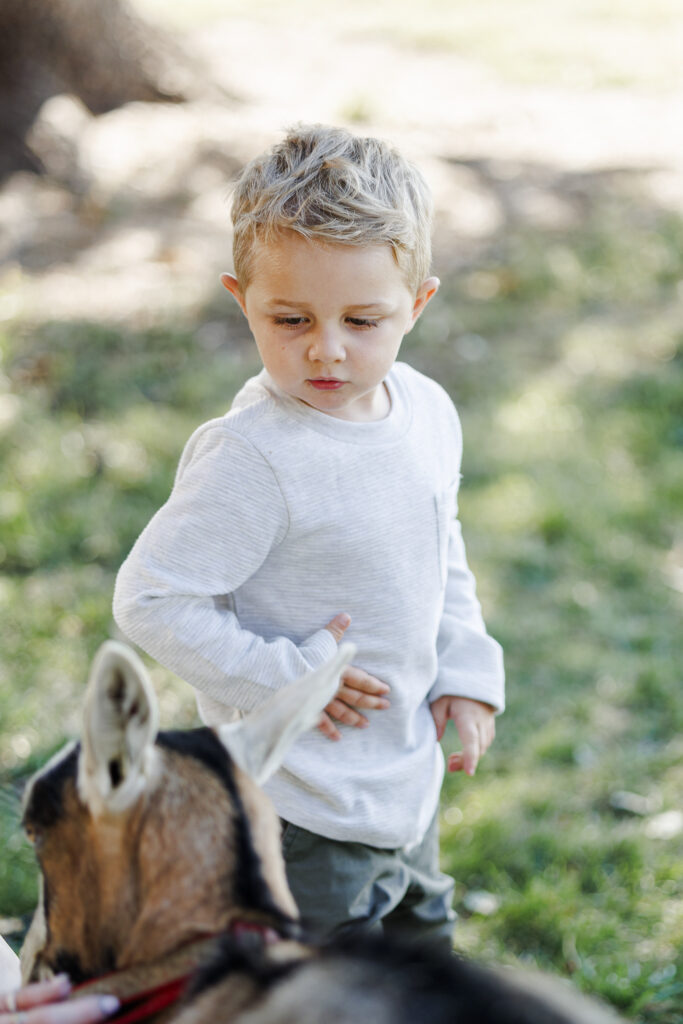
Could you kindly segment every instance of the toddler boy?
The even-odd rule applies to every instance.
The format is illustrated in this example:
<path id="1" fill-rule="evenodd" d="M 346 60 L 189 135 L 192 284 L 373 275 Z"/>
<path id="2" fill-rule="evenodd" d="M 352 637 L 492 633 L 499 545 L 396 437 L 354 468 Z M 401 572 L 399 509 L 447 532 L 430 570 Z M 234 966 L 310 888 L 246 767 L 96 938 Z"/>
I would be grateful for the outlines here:
<path id="1" fill-rule="evenodd" d="M 196 688 L 200 715 L 210 725 L 250 711 L 274 692 L 330 658 L 344 633 L 357 645 L 356 664 L 345 671 L 339 691 L 316 729 L 300 739 L 266 789 L 284 823 L 283 846 L 290 885 L 305 920 L 320 931 L 333 932 L 359 923 L 369 928 L 400 929 L 451 942 L 453 881 L 439 871 L 436 815 L 444 766 L 437 740 L 451 718 L 459 731 L 463 751 L 449 756 L 449 768 L 471 774 L 494 736 L 494 715 L 504 707 L 501 648 L 486 634 L 455 515 L 462 446 L 458 415 L 441 386 L 396 360 L 400 344 L 438 288 L 438 279 L 429 276 L 431 199 L 420 173 L 386 144 L 335 128 L 304 125 L 244 169 L 233 202 L 235 272 L 221 277 L 247 318 L 265 369 L 242 388 L 228 414 L 197 429 L 185 448 L 171 496 L 142 534 L 119 573 L 113 606 L 123 633 Z"/>

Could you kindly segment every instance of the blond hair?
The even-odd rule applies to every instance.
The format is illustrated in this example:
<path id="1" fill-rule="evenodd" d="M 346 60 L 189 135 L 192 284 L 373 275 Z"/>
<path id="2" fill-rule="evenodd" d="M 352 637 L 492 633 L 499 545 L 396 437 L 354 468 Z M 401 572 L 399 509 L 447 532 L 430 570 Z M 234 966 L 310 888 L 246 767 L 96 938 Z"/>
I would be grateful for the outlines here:
<path id="1" fill-rule="evenodd" d="M 428 276 L 431 258 L 432 197 L 421 173 L 396 150 L 379 139 L 355 136 L 343 128 L 320 125 L 299 125 L 289 130 L 284 140 L 246 166 L 236 184 L 231 211 L 234 230 L 233 251 L 236 277 L 243 291 L 249 285 L 254 241 L 270 241 L 281 231 L 289 229 L 307 238 L 358 246 L 382 243 L 391 245 L 398 267 L 413 292 Z"/>

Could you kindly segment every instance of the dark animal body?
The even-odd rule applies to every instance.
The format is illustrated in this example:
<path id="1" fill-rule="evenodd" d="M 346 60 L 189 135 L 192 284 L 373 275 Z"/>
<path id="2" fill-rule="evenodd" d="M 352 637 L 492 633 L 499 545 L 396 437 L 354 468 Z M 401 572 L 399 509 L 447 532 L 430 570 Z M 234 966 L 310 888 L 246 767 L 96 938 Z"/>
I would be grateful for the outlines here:
<path id="1" fill-rule="evenodd" d="M 344 650 L 329 665 L 279 693 L 268 706 L 216 733 L 208 729 L 157 734 L 155 697 L 140 661 L 122 645 L 106 644 L 95 661 L 87 696 L 82 741 L 63 750 L 29 785 L 25 798 L 25 828 L 34 842 L 42 874 L 42 897 L 22 955 L 25 977 L 38 978 L 66 969 L 85 991 L 112 991 L 126 1001 L 122 1020 L 139 1020 L 140 993 L 152 993 L 149 1004 L 157 1020 L 177 1024 L 344 1024 L 365 1020 L 378 1024 L 443 1024 L 603 1024 L 616 1018 L 557 981 L 484 968 L 430 949 L 357 935 L 319 946 L 306 943 L 286 880 L 279 845 L 279 820 L 259 785 L 277 767 L 296 736 L 311 726 L 337 687 L 339 672 L 352 653 Z M 126 1017 L 129 999 L 139 1008 Z M 168 1006 L 170 990 L 181 997 Z"/>

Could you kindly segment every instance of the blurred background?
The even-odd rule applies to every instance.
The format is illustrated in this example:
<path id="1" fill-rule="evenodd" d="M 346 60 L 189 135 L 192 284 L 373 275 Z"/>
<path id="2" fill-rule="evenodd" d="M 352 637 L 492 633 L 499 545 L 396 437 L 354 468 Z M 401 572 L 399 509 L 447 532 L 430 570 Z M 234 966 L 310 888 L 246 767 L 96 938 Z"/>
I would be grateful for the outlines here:
<path id="1" fill-rule="evenodd" d="M 0 385 L 0 930 L 17 948 L 37 894 L 33 855 L 20 833 L 20 793 L 27 775 L 79 728 L 80 705 L 90 658 L 114 628 L 110 609 L 114 575 L 141 528 L 168 494 L 182 445 L 197 424 L 226 410 L 239 385 L 259 367 L 246 325 L 217 280 L 231 265 L 229 186 L 242 165 L 298 120 L 334 122 L 391 140 L 421 166 L 434 192 L 437 207 L 434 270 L 443 287 L 403 349 L 403 358 L 444 384 L 460 409 L 466 438 L 460 515 L 487 622 L 506 650 L 510 702 L 496 741 L 474 780 L 450 778 L 442 796 L 443 862 L 457 880 L 458 948 L 479 958 L 551 968 L 642 1022 L 683 1021 L 683 694 L 680 684 L 681 646 L 683 439 L 683 10 L 678 0 L 422 0 L 344 0 L 135 0 L 5 0 L 0 16 Z M 151 664 L 165 728 L 196 722 L 190 687 Z"/>

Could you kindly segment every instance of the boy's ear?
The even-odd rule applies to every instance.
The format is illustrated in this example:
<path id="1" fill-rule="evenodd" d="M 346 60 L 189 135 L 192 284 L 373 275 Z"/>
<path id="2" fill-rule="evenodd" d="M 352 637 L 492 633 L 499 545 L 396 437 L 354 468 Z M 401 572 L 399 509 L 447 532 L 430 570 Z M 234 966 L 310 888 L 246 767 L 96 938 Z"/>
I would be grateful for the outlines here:
<path id="1" fill-rule="evenodd" d="M 418 288 L 412 311 L 408 331 L 412 328 L 428 303 L 438 290 L 441 281 L 436 277 L 430 277 L 423 282 Z"/>
<path id="2" fill-rule="evenodd" d="M 246 316 L 246 309 L 244 297 L 239 285 L 237 279 L 234 275 L 227 273 L 222 273 L 220 276 L 220 280 L 223 285 L 233 296 Z"/>

